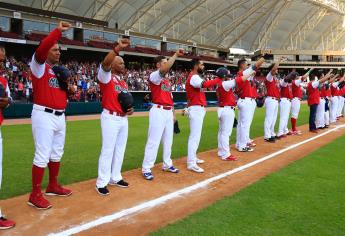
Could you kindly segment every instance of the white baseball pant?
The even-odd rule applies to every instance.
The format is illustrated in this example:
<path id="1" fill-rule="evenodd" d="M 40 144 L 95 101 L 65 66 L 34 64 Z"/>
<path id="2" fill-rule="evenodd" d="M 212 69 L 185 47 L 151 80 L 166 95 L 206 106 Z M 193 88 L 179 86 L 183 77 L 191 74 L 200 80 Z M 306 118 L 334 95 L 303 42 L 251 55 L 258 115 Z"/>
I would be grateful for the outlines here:
<path id="1" fill-rule="evenodd" d="M 65 137 L 66 129 L 65 114 L 58 116 L 54 114 L 45 112 L 43 106 L 38 105 L 34 104 L 31 117 L 32 121 L 32 130 L 35 147 L 35 154 L 33 164 L 38 167 L 45 168 L 50 161 L 55 162 L 60 162 L 62 156 L 64 152 Z"/>
<path id="2" fill-rule="evenodd" d="M 268 138 L 275 137 L 276 135 L 275 131 L 274 133 L 275 124 L 277 119 L 278 111 L 278 100 L 271 97 L 267 97 L 265 100 L 265 108 L 266 112 L 264 126 L 264 138 Z"/>
<path id="3" fill-rule="evenodd" d="M 248 142 L 249 132 L 251 119 L 252 111 L 253 111 L 252 106 L 252 99 L 248 98 L 244 98 L 246 99 L 239 99 L 237 105 L 239 110 L 238 115 L 238 123 L 237 130 L 238 134 L 237 139 L 238 145 L 237 145 L 239 149 L 242 149 L 246 147 Z"/>
<path id="4" fill-rule="evenodd" d="M 110 114 L 105 108 L 101 115 L 102 142 L 102 147 L 98 165 L 98 177 L 96 183 L 96 187 L 101 188 L 107 186 L 110 181 L 118 182 L 122 179 L 121 170 L 125 152 L 128 134 L 128 121 L 127 116 L 122 117 Z"/>
<path id="5" fill-rule="evenodd" d="M 149 115 L 149 123 L 148 138 L 145 149 L 145 153 L 143 162 L 142 167 L 142 172 L 150 172 L 155 163 L 159 147 L 161 140 L 163 145 L 163 168 L 168 168 L 172 166 L 171 153 L 172 146 L 173 140 L 173 127 L 174 123 L 173 116 L 173 110 L 166 110 L 161 107 L 159 109 L 155 103 L 150 110 Z"/>
<path id="6" fill-rule="evenodd" d="M 300 111 L 301 102 L 300 99 L 295 97 L 295 99 L 294 97 L 291 101 L 291 117 L 295 119 L 297 119 Z"/>
<path id="7" fill-rule="evenodd" d="M 289 99 L 285 98 L 281 98 L 280 103 L 280 120 L 279 125 L 278 136 L 280 136 L 288 133 L 289 132 L 288 127 L 288 123 L 291 106 L 291 103 Z"/>
<path id="8" fill-rule="evenodd" d="M 204 107 L 200 106 L 190 106 L 188 109 L 189 113 L 190 127 L 190 133 L 188 141 L 188 150 L 187 167 L 191 167 L 196 165 L 197 155 L 197 150 L 200 142 L 201 136 L 204 117 L 206 113 L 206 111 Z"/>
<path id="9" fill-rule="evenodd" d="M 330 123 L 332 123 L 336 122 L 337 115 L 338 103 L 338 98 L 337 96 L 333 96 L 332 98 L 331 96 L 330 103 Z"/>
<path id="10" fill-rule="evenodd" d="M 235 111 L 231 107 L 227 106 L 223 107 L 219 107 L 217 111 L 218 118 L 219 122 L 218 137 L 218 156 L 222 158 L 226 158 L 231 155 L 230 150 L 229 139 L 231 135 L 235 116 Z"/>
<path id="11" fill-rule="evenodd" d="M 257 104 L 255 99 L 252 99 L 251 102 L 251 107 L 252 111 L 251 109 L 250 120 L 249 127 L 249 131 L 246 138 L 247 139 L 247 143 L 250 143 L 251 142 L 250 135 L 251 125 L 254 117 L 255 111 Z"/>
<path id="12" fill-rule="evenodd" d="M 337 117 L 340 117 L 342 114 L 342 112 L 344 104 L 344 97 L 340 96 L 338 96 L 338 106 Z"/>
<path id="13" fill-rule="evenodd" d="M 316 128 L 320 128 L 325 126 L 325 99 L 323 98 L 321 98 L 317 108 L 315 123 L 316 124 Z"/>

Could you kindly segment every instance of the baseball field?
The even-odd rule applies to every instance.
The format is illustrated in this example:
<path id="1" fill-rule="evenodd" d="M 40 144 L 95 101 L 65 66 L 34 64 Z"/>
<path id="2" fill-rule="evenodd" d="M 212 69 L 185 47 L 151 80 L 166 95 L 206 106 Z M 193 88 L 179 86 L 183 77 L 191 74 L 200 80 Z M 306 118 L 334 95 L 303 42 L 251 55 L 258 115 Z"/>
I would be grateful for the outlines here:
<path id="1" fill-rule="evenodd" d="M 69 186 L 74 192 L 72 196 L 66 199 L 49 197 L 54 207 L 47 211 L 38 211 L 25 205 L 31 188 L 31 168 L 34 149 L 30 124 L 6 125 L 2 127 L 4 151 L 3 174 L 3 182 L 0 205 L 9 217 L 16 219 L 18 225 L 13 230 L 4 232 L 4 235 L 24 235 L 58 233 L 58 235 L 68 235 L 78 233 L 82 235 L 91 235 L 102 232 L 106 235 L 141 235 L 154 232 L 153 235 L 175 235 L 177 231 L 182 235 L 220 235 L 225 233 L 233 235 L 341 235 L 345 232 L 345 171 L 344 147 L 345 139 L 344 118 L 336 125 L 317 134 L 307 133 L 308 107 L 303 104 L 298 122 L 303 135 L 290 136 L 273 144 L 264 143 L 262 139 L 265 109 L 257 109 L 251 129 L 251 138 L 256 138 L 257 148 L 253 153 L 239 153 L 232 147 L 233 154 L 240 159 L 236 162 L 225 162 L 216 157 L 218 122 L 215 110 L 208 111 L 204 121 L 202 137 L 199 148 L 199 157 L 206 160 L 204 174 L 192 173 L 186 169 L 185 160 L 189 130 L 188 118 L 178 113 L 177 117 L 181 130 L 181 134 L 175 134 L 172 153 L 176 166 L 182 170 L 180 174 L 162 173 L 160 163 L 153 169 L 156 179 L 151 182 L 144 180 L 140 171 L 147 135 L 148 119 L 146 115 L 129 117 L 129 134 L 123 167 L 124 177 L 131 187 L 127 189 L 111 187 L 109 197 L 98 196 L 94 188 L 101 142 L 100 120 L 82 120 L 68 121 L 65 150 L 60 177 L 61 183 Z M 231 140 L 233 145 L 236 132 L 234 128 Z M 161 149 L 156 162 L 161 162 Z M 43 186 L 47 184 L 47 172 Z"/>

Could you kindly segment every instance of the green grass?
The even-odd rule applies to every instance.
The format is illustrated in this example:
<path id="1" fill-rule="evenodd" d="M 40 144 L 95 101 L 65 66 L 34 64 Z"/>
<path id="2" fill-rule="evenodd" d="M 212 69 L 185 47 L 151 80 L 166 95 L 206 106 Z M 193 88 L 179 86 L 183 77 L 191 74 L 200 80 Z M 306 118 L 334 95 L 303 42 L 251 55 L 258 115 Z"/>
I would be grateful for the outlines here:
<path id="1" fill-rule="evenodd" d="M 231 197 L 227 197 L 204 209 L 152 234 L 154 235 L 254 235 L 345 235 L 345 166 L 344 151 L 345 135 L 312 153 L 305 158 L 294 163 L 282 170 L 266 177 L 239 192 Z"/>
<path id="2" fill-rule="evenodd" d="M 62 161 L 62 167 L 60 177 L 61 184 L 68 184 L 85 180 L 97 177 L 97 171 L 98 161 L 101 145 L 101 133 L 99 120 L 94 120 L 90 121 L 78 121 L 68 122 L 67 127 L 65 151 Z M 3 199 L 30 192 L 31 188 L 31 169 L 34 152 L 34 147 L 31 130 L 31 125 L 18 125 L 14 126 L 3 126 L 2 128 L 4 161 L 3 159 L 3 178 L 2 189 L 0 199 Z M 131 117 L 129 120 L 129 136 L 122 171 L 129 170 L 135 168 L 141 167 L 142 160 L 147 137 L 148 117 Z M 198 151 L 203 151 L 215 148 L 217 147 L 217 137 L 218 121 L 216 116 L 216 112 L 207 112 L 204 122 L 202 137 Z M 181 133 L 174 136 L 172 156 L 176 158 L 187 155 L 187 143 L 189 132 L 189 122 L 188 118 L 178 115 Z M 264 109 L 257 109 L 251 131 L 251 137 L 263 136 Z M 308 110 L 308 106 L 302 106 L 299 122 L 299 124 L 303 124 L 307 122 Z M 236 131 L 234 128 L 231 141 L 233 144 Z M 158 156 L 158 161 L 161 161 L 161 150 Z M 45 178 L 44 185 L 45 186 L 47 178 Z"/>

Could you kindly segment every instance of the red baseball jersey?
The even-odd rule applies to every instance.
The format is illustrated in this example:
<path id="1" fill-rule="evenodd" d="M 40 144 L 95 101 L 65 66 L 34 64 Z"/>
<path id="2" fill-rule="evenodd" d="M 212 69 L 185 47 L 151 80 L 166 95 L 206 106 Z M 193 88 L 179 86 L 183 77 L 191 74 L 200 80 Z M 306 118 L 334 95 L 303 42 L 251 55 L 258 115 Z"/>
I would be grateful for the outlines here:
<path id="1" fill-rule="evenodd" d="M 115 112 L 122 114 L 124 114 L 124 113 L 118 100 L 118 94 L 122 91 L 128 91 L 128 87 L 126 82 L 119 77 L 115 75 L 112 75 L 111 79 L 108 83 L 104 84 L 105 83 L 100 82 L 100 88 L 102 95 L 102 107 L 110 111 Z"/>
<path id="2" fill-rule="evenodd" d="M 317 104 L 321 103 L 320 102 L 320 93 L 318 87 L 318 85 L 315 89 L 312 85 L 312 82 L 309 82 L 307 88 L 308 100 L 308 104 L 309 106 Z"/>
<path id="3" fill-rule="evenodd" d="M 265 84 L 267 92 L 267 96 L 272 97 L 279 99 L 280 98 L 279 85 L 279 81 L 274 77 L 276 76 L 272 76 L 272 81 L 270 81 L 267 79 L 265 80 Z M 268 74 L 267 76 L 269 76 Z"/>
<path id="4" fill-rule="evenodd" d="M 300 85 L 301 82 L 297 84 L 296 85 L 296 80 L 293 80 L 292 83 L 292 94 L 293 98 L 297 98 L 302 99 L 303 93 L 302 89 Z"/>
<path id="5" fill-rule="evenodd" d="M 149 83 L 150 88 L 151 92 L 152 102 L 155 104 L 157 104 L 165 106 L 172 106 L 174 105 L 171 91 L 171 86 L 169 80 L 165 78 L 159 78 L 159 84 L 154 84 L 152 81 L 153 77 L 160 77 L 159 71 L 156 71 L 150 74 Z"/>
<path id="6" fill-rule="evenodd" d="M 196 88 L 191 85 L 191 79 L 194 74 L 191 72 L 188 76 L 186 83 L 187 104 L 189 106 L 198 105 L 205 106 L 207 105 L 205 93 L 202 88 Z"/>
<path id="7" fill-rule="evenodd" d="M 251 98 L 253 97 L 252 92 L 253 91 L 252 88 L 250 81 L 247 80 L 243 81 L 242 77 L 239 73 L 236 79 L 237 89 L 238 96 L 242 99 L 243 99 L 247 97 Z"/>
<path id="8" fill-rule="evenodd" d="M 45 63 L 45 68 L 43 76 L 41 78 L 37 78 L 32 72 L 31 77 L 33 89 L 33 103 L 39 105 L 47 107 L 54 109 L 64 110 L 67 105 L 67 92 L 61 89 L 59 85 L 58 80 L 56 77 L 49 64 Z M 31 63 L 36 63 L 35 61 Z"/>
<path id="9" fill-rule="evenodd" d="M 228 91 L 225 90 L 222 84 L 223 81 L 220 81 L 217 87 L 216 94 L 217 92 L 218 105 L 222 107 L 225 106 L 236 106 L 236 100 L 234 95 L 232 89 L 231 89 Z"/>

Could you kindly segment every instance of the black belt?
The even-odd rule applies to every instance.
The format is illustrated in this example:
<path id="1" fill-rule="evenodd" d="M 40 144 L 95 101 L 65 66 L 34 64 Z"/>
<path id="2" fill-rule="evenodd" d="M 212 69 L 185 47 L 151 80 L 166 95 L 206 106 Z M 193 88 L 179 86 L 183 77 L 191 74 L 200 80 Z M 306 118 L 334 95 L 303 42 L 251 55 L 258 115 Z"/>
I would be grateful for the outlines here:
<path id="1" fill-rule="evenodd" d="M 218 107 L 225 108 L 223 107 L 228 107 L 234 110 L 235 110 L 235 107 L 233 106 L 220 106 Z"/>
<path id="2" fill-rule="evenodd" d="M 55 114 L 53 115 L 60 116 L 62 115 L 66 112 L 64 111 L 59 111 L 48 108 L 45 108 L 44 110 L 45 112 Z"/>
<path id="3" fill-rule="evenodd" d="M 279 99 L 275 97 L 268 96 L 268 98 L 270 98 L 274 100 L 279 101 Z"/>

